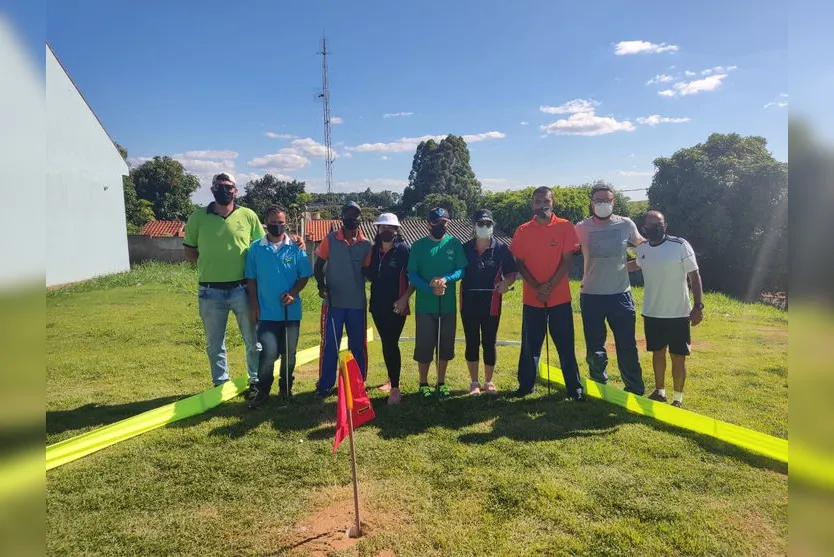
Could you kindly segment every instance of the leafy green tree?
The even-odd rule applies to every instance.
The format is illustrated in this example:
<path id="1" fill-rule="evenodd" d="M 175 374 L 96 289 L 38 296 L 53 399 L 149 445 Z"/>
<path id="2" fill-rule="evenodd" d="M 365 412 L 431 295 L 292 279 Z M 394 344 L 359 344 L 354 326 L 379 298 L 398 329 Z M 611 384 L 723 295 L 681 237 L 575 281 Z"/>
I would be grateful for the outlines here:
<path id="1" fill-rule="evenodd" d="M 191 201 L 190 197 L 200 186 L 198 178 L 192 174 L 187 173 L 180 162 L 167 156 L 156 156 L 131 171 L 131 177 L 135 187 L 137 198 L 147 200 L 152 204 L 154 213 L 158 220 L 185 220 L 194 209 L 194 205 Z"/>
<path id="2" fill-rule="evenodd" d="M 787 164 L 774 160 L 763 137 L 716 133 L 709 136 L 706 142 L 677 151 L 670 157 L 659 157 L 654 162 L 656 172 L 648 193 L 650 207 L 659 209 L 665 214 L 670 234 L 683 236 L 691 243 L 697 254 L 706 289 L 717 290 L 748 300 L 756 299 L 762 290 L 787 290 L 787 250 L 776 249 L 787 244 Z"/>
<path id="3" fill-rule="evenodd" d="M 482 187 L 471 168 L 469 151 L 466 143 L 461 136 L 449 135 L 438 143 L 432 139 L 419 143 L 413 159 L 408 185 L 405 189 L 402 198 L 403 211 L 407 214 L 431 194 L 444 194 L 462 201 L 465 206 L 465 211 L 474 211 L 482 193 Z"/>
<path id="4" fill-rule="evenodd" d="M 279 180 L 271 174 L 266 174 L 261 178 L 250 180 L 244 187 L 244 193 L 236 200 L 240 205 L 252 209 L 262 220 L 266 219 L 266 209 L 273 204 L 280 204 L 288 210 L 288 218 L 292 219 L 297 217 L 302 204 L 302 196 L 305 192 L 305 183 L 296 180 L 290 181 Z"/>
<path id="5" fill-rule="evenodd" d="M 466 205 L 462 200 L 451 195 L 435 193 L 429 195 L 416 205 L 413 214 L 408 216 L 424 219 L 428 217 L 429 211 L 433 208 L 440 207 L 445 208 L 453 219 L 465 219 L 469 217 Z"/>
<path id="6" fill-rule="evenodd" d="M 484 195 L 479 206 L 491 210 L 496 221 L 496 226 L 508 233 L 512 234 L 518 226 L 532 218 L 531 198 L 535 187 L 528 187 L 524 189 L 498 192 L 489 192 Z M 588 197 L 588 189 L 584 187 L 557 187 L 552 188 L 554 203 L 554 214 L 575 223 L 587 217 L 589 208 Z"/>
<path id="7" fill-rule="evenodd" d="M 127 230 L 128 234 L 137 234 L 141 231 L 141 227 L 148 222 L 156 220 L 152 204 L 148 201 L 137 197 L 135 185 L 130 175 L 123 177 L 123 192 Z M 116 146 L 123 158 L 127 161 L 128 150 L 116 142 Z"/>

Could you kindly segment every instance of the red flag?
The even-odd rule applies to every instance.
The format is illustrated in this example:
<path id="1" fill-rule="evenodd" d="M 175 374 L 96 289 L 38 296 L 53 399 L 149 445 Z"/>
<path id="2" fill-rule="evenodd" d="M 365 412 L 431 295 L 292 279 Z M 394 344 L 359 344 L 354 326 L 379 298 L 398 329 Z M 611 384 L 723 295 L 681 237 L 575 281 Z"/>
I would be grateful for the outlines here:
<path id="1" fill-rule="evenodd" d="M 359 366 L 350 351 L 346 351 L 340 361 L 340 367 L 338 377 L 336 429 L 333 450 L 334 454 L 342 440 L 349 435 L 350 425 L 348 419 L 348 410 L 352 413 L 354 429 L 376 417 L 369 398 L 366 393 L 364 383 Z"/>

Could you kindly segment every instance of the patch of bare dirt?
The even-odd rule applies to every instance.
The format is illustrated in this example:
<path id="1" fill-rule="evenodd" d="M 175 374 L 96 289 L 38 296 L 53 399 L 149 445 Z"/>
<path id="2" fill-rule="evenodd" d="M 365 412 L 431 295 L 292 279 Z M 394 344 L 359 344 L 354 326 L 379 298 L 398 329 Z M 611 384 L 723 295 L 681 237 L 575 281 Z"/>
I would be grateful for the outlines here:
<path id="1" fill-rule="evenodd" d="M 355 523 L 352 486 L 340 487 L 314 497 L 314 510 L 308 515 L 301 517 L 292 527 L 289 532 L 273 532 L 267 535 L 275 541 L 272 545 L 279 548 L 273 555 L 326 557 L 336 552 L 358 555 L 358 546 L 360 542 L 396 528 L 408 520 L 404 515 L 369 507 L 365 501 L 370 499 L 372 490 L 364 489 L 360 482 L 360 514 L 362 529 L 362 538 L 352 538 L 348 536 L 348 531 Z M 391 549 L 384 549 L 377 553 L 375 557 L 397 557 Z M 356 551 L 346 552 L 354 547 Z"/>

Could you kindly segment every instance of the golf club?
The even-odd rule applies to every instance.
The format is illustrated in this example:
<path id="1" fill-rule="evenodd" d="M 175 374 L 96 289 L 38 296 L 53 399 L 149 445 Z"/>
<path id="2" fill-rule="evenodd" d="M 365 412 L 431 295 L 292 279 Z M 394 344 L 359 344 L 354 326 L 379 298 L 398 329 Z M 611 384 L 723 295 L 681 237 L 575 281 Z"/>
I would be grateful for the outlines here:
<path id="1" fill-rule="evenodd" d="M 441 336 L 441 322 L 442 300 L 442 295 L 438 295 L 438 308 L 437 331 L 437 340 L 435 354 L 435 358 L 437 373 L 438 381 L 439 383 L 439 356 Z"/>
<path id="2" fill-rule="evenodd" d="M 288 364 L 288 352 L 289 348 L 288 343 L 288 305 L 284 304 L 284 338 L 283 353 L 281 356 L 283 370 L 285 394 L 286 394 L 285 401 L 285 405 L 289 405 L 290 401 L 289 367 Z"/>
<path id="3" fill-rule="evenodd" d="M 547 302 L 544 303 L 545 315 L 545 340 L 546 360 L 547 382 L 548 396 L 550 396 L 551 392 L 550 372 L 549 361 L 549 337 L 550 333 L 549 322 L 549 308 Z"/>

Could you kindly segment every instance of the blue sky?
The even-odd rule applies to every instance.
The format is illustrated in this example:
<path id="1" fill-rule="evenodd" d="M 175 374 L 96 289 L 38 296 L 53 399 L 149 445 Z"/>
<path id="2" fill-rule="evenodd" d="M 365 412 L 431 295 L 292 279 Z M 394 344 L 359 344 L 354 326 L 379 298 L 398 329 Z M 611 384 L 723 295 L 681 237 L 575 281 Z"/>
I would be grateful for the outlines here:
<path id="1" fill-rule="evenodd" d="M 765 136 L 776 159 L 787 160 L 788 31 L 784 12 L 771 2 L 732 1 L 678 2 L 601 1 L 581 4 L 549 0 L 512 3 L 492 1 L 355 2 L 220 1 L 119 3 L 92 1 L 49 4 L 45 36 L 116 142 L 126 146 L 134 163 L 155 155 L 174 155 L 206 185 L 212 174 L 226 168 L 244 180 L 268 172 L 307 181 L 309 191 L 324 191 L 322 110 L 317 96 L 321 83 L 319 46 L 323 29 L 329 38 L 332 114 L 342 120 L 333 126 L 335 190 L 402 189 L 406 183 L 418 138 L 452 133 L 468 137 L 475 172 L 487 189 L 517 188 L 527 185 L 568 185 L 603 178 L 626 190 L 650 185 L 653 159 L 705 140 L 712 131 Z M 205 186 L 194 200 L 208 200 Z M 637 200 L 645 195 L 639 191 L 628 194 Z"/>

